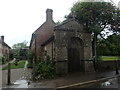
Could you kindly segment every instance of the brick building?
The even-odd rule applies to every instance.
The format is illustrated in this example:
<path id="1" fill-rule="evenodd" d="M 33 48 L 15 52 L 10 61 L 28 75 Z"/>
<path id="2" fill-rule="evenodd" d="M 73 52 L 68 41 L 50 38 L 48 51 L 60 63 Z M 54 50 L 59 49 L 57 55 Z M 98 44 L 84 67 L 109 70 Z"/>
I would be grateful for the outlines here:
<path id="1" fill-rule="evenodd" d="M 43 42 L 49 39 L 53 34 L 53 32 L 55 24 L 52 18 L 52 13 L 54 12 L 50 9 L 47 9 L 46 12 L 46 21 L 34 32 L 33 32 L 30 44 L 30 48 L 35 54 L 36 52 L 36 58 L 39 58 L 37 57 L 42 56 L 43 52 L 43 50 L 42 46 L 41 46 Z"/>
<path id="2" fill-rule="evenodd" d="M 9 58 L 10 52 L 10 48 L 11 50 L 10 46 L 7 46 L 9 45 L 4 42 L 4 36 L 0 36 L 0 57 L 4 57 L 3 56 L 6 58 Z"/>
<path id="3" fill-rule="evenodd" d="M 83 26 L 77 22 L 77 20 L 73 17 L 70 18 L 61 24 L 56 26 L 51 17 L 52 17 L 52 13 L 51 15 L 52 10 L 48 9 L 47 9 L 46 13 L 47 15 L 46 19 L 51 20 L 48 22 L 46 21 L 38 30 L 33 33 L 30 46 L 31 50 L 38 52 L 36 54 L 37 56 L 40 55 L 45 58 L 43 59 L 46 60 L 46 58 L 44 57 L 49 56 L 50 58 L 51 61 L 52 59 L 55 63 L 56 71 L 57 74 L 65 74 L 69 72 L 75 72 L 82 71 L 80 72 L 87 71 L 92 71 L 94 70 L 93 67 L 92 55 L 92 41 L 91 32 L 84 30 Z M 35 38 L 36 36 L 36 40 Z M 36 47 L 36 51 L 35 49 Z"/>

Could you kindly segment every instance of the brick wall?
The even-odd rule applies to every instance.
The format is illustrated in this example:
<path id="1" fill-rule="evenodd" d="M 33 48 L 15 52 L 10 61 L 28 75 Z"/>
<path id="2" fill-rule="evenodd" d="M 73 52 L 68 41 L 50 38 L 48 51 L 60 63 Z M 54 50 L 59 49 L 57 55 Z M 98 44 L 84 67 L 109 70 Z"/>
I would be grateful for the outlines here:
<path id="1" fill-rule="evenodd" d="M 54 22 L 45 22 L 43 26 L 39 29 L 36 31 L 36 50 L 37 56 L 41 56 L 43 52 L 43 49 L 41 45 L 42 44 L 46 41 L 52 36 L 53 36 L 53 29 L 55 25 Z"/>
<path id="2" fill-rule="evenodd" d="M 43 52 L 44 51 L 42 46 L 41 45 L 52 36 L 53 36 L 53 32 L 55 24 L 52 18 L 52 12 L 54 12 L 50 9 L 47 9 L 46 12 L 46 21 L 34 32 L 35 34 L 36 40 L 34 37 L 34 40 L 32 42 L 31 49 L 33 52 L 36 51 L 36 55 L 37 57 L 42 56 Z"/>

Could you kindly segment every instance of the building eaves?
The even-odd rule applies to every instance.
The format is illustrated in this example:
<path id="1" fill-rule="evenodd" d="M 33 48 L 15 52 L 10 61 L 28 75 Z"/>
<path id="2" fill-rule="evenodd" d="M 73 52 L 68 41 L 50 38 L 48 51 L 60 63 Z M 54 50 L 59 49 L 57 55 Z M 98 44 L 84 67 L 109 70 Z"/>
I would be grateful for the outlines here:
<path id="1" fill-rule="evenodd" d="M 32 33 L 32 35 L 30 43 L 30 48 L 35 37 L 35 33 Z"/>
<path id="2" fill-rule="evenodd" d="M 30 47 L 31 47 L 33 40 L 34 42 L 36 32 L 42 28 L 47 21 L 45 21 L 40 27 L 33 32 L 30 43 Z M 56 23 L 52 20 L 54 24 Z"/>
<path id="3" fill-rule="evenodd" d="M 12 48 L 7 44 L 4 42 L 2 42 L 2 45 L 8 47 L 10 49 Z"/>
<path id="4" fill-rule="evenodd" d="M 36 32 L 41 29 L 41 27 L 46 23 L 44 22 L 41 26 L 32 33 L 32 35 L 30 43 L 30 49 L 33 41 L 34 41 Z"/>
<path id="5" fill-rule="evenodd" d="M 50 43 L 50 42 L 54 40 L 54 36 L 51 37 L 46 41 L 42 44 L 41 45 L 41 46 L 45 46 Z"/>

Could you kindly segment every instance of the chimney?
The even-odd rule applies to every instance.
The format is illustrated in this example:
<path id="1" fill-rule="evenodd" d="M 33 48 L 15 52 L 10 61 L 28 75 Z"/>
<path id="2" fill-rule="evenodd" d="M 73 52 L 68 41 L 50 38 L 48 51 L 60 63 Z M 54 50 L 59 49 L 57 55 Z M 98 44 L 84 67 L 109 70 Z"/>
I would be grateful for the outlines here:
<path id="1" fill-rule="evenodd" d="M 1 39 L 4 43 L 4 36 L 1 36 Z"/>
<path id="2" fill-rule="evenodd" d="M 46 12 L 46 21 L 53 21 L 53 14 L 52 16 L 53 10 L 51 9 L 47 9 Z"/>

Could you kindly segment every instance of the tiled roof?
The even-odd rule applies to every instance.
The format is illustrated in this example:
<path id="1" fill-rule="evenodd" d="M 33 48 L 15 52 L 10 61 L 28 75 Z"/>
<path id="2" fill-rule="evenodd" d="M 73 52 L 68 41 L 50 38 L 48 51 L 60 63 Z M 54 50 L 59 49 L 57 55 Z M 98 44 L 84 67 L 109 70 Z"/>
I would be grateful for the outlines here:
<path id="1" fill-rule="evenodd" d="M 0 39 L 0 44 L 2 44 L 2 45 L 7 47 L 10 48 L 11 48 L 11 47 Z"/>
<path id="2" fill-rule="evenodd" d="M 40 46 L 45 46 L 46 45 L 52 41 L 54 40 L 54 36 L 51 37 Z"/>

